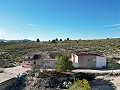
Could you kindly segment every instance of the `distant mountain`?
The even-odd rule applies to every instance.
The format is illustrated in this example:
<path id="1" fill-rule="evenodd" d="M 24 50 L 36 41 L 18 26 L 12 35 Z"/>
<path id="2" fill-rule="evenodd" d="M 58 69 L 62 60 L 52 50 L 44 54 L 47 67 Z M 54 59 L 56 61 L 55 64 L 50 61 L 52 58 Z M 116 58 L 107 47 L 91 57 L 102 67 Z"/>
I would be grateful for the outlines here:
<path id="1" fill-rule="evenodd" d="M 32 40 L 25 39 L 23 40 L 10 40 L 0 39 L 0 42 L 32 42 Z"/>

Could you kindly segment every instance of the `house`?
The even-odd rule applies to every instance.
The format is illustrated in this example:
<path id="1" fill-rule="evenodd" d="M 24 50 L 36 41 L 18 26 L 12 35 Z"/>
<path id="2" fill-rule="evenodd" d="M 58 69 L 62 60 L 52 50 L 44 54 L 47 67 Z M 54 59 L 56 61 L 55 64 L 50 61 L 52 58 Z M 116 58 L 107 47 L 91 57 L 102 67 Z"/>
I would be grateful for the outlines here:
<path id="1" fill-rule="evenodd" d="M 76 54 L 72 54 L 71 59 L 72 63 L 73 61 L 73 66 L 76 68 L 91 68 L 89 69 L 94 68 L 101 68 L 105 66 L 106 66 L 107 59 L 106 58 L 106 57 L 96 54 L 86 53 L 80 53 Z"/>
<path id="2" fill-rule="evenodd" d="M 30 66 L 35 65 L 41 68 L 48 68 L 52 69 L 55 68 L 57 60 L 56 56 L 60 55 L 63 54 L 61 55 L 65 55 L 69 57 L 70 57 L 71 53 L 69 52 L 60 52 L 54 51 L 52 52 L 31 52 L 27 53 L 24 57 L 25 58 L 22 64 L 23 67 L 32 67 Z"/>
<path id="3" fill-rule="evenodd" d="M 31 67 L 33 65 L 39 65 L 40 61 L 43 61 L 40 59 L 40 55 L 39 54 L 35 54 L 32 56 L 28 56 L 27 58 L 27 55 L 23 61 L 22 66 L 25 67 Z"/>
<path id="4" fill-rule="evenodd" d="M 55 58 L 55 54 L 48 53 L 44 52 L 38 52 L 40 53 L 34 52 L 33 53 L 31 52 L 27 54 L 23 57 L 25 58 L 23 61 L 22 66 L 25 67 L 32 67 L 30 66 L 35 65 L 41 68 L 55 68 L 56 63 L 57 59 Z"/>
<path id="5" fill-rule="evenodd" d="M 57 59 L 45 59 L 44 62 L 43 67 L 45 68 L 54 69 L 56 65 Z"/>

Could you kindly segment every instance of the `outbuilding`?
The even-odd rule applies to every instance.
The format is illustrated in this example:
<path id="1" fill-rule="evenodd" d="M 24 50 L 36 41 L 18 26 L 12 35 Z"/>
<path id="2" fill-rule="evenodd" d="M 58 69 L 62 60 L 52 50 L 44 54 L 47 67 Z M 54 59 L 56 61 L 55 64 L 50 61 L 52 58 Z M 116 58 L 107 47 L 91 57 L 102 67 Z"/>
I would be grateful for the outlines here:
<path id="1" fill-rule="evenodd" d="M 76 68 L 85 68 L 89 69 L 94 68 L 101 68 L 106 66 L 106 65 L 107 60 L 106 57 L 96 54 L 86 53 L 79 53 L 77 54 L 72 54 L 72 59 L 71 59 L 73 63 L 73 66 Z"/>

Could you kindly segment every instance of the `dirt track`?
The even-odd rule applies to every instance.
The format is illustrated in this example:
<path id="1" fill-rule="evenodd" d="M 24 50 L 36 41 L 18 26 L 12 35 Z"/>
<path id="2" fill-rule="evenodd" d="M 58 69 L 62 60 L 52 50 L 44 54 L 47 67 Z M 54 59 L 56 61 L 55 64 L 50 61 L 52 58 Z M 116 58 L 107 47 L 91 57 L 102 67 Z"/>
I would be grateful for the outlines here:
<path id="1" fill-rule="evenodd" d="M 23 68 L 22 66 L 18 66 L 16 67 L 8 68 L 4 69 L 4 73 L 0 73 L 0 83 L 5 81 L 11 78 L 16 77 L 17 74 L 18 76 L 19 72 L 21 74 L 27 71 L 28 70 L 30 70 L 30 68 Z"/>
<path id="2" fill-rule="evenodd" d="M 112 73 L 112 70 L 97 70 L 85 69 L 75 69 L 77 70 L 72 70 L 72 72 L 78 72 L 91 73 Z M 113 70 L 113 73 L 120 73 L 120 69 L 116 69 L 118 70 Z"/>

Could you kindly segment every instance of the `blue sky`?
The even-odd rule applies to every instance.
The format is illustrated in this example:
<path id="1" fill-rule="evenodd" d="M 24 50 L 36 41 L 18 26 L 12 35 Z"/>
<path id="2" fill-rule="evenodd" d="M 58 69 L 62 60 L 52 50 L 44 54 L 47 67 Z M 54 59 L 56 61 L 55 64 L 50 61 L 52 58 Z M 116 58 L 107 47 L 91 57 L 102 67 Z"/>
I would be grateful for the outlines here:
<path id="1" fill-rule="evenodd" d="M 38 38 L 42 41 L 47 40 L 51 40 L 57 38 L 59 38 L 66 39 L 67 37 L 71 39 L 89 39 L 110 38 L 120 38 L 120 0 L 0 0 L 0 39 L 9 39 L 7 40 L 14 39 L 28 39 L 35 40 Z"/>

